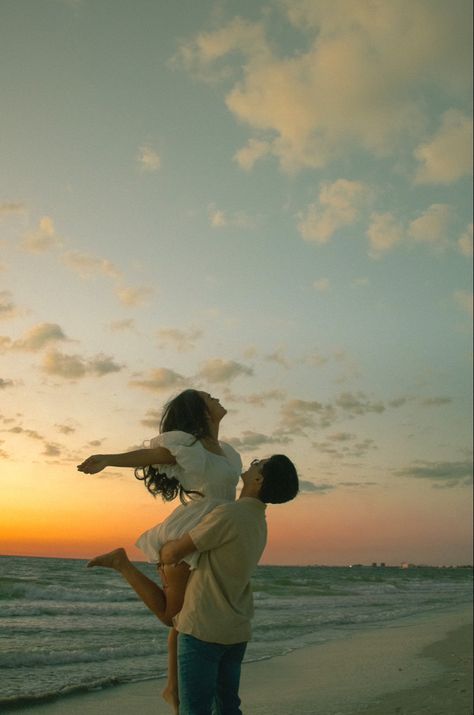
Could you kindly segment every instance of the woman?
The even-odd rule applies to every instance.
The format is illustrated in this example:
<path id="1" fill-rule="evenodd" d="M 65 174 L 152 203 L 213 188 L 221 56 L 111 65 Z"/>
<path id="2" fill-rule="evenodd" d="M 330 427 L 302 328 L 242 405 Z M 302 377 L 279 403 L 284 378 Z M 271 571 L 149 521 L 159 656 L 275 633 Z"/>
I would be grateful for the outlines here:
<path id="1" fill-rule="evenodd" d="M 166 502 L 180 496 L 181 504 L 165 521 L 141 535 L 136 543 L 150 561 L 157 563 L 163 585 L 162 589 L 132 564 L 123 547 L 97 557 L 88 562 L 89 567 L 100 566 L 117 570 L 127 581 L 146 605 L 165 625 L 173 626 L 172 618 L 181 610 L 190 570 L 196 567 L 198 555 L 194 554 L 184 562 L 171 566 L 160 566 L 159 553 L 162 546 L 167 541 L 178 538 L 199 523 L 217 504 L 235 499 L 236 488 L 242 469 L 241 457 L 231 446 L 218 440 L 219 426 L 227 411 L 217 399 L 205 392 L 190 389 L 185 391 L 166 404 L 160 424 L 160 435 L 150 441 L 150 448 L 120 454 L 92 455 L 77 467 L 80 472 L 95 474 L 108 466 L 119 467 L 134 467 L 137 478 L 143 480 L 147 488 L 155 497 L 159 493 Z M 178 712 L 178 694 L 176 656 L 177 633 L 172 628 L 168 641 L 168 682 L 163 694 L 164 699 Z"/>

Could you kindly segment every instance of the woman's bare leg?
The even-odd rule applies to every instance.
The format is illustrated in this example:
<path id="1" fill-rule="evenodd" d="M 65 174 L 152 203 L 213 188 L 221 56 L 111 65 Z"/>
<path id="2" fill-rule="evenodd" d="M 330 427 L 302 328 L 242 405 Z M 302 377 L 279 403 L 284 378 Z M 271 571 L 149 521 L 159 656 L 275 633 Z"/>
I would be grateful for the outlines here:
<path id="1" fill-rule="evenodd" d="M 170 620 L 167 614 L 167 601 L 165 591 L 133 565 L 128 558 L 126 552 L 122 547 L 115 550 L 99 556 L 88 562 L 87 567 L 100 567 L 111 568 L 119 572 L 122 576 L 130 585 L 148 608 L 166 625 L 170 625 Z"/>
<path id="2" fill-rule="evenodd" d="M 167 614 L 171 622 L 173 617 L 181 610 L 184 599 L 185 590 L 189 576 L 189 568 L 186 564 L 182 563 L 175 566 L 163 566 L 159 568 L 167 600 Z M 177 645 L 178 633 L 173 627 L 170 631 L 168 639 L 168 679 L 166 688 L 162 691 L 162 696 L 167 703 L 173 708 L 175 715 L 178 715 L 179 711 L 178 681 L 177 662 Z"/>
<path id="3" fill-rule="evenodd" d="M 179 711 L 178 681 L 177 662 L 177 648 L 178 632 L 172 627 L 169 632 L 168 641 L 168 678 L 166 687 L 162 692 L 163 699 L 173 708 L 175 715 L 178 715 Z"/>
<path id="4" fill-rule="evenodd" d="M 87 563 L 87 567 L 97 567 L 112 568 L 120 573 L 146 605 L 165 625 L 173 626 L 173 617 L 181 610 L 190 570 L 186 563 L 175 565 L 163 566 L 159 568 L 163 584 L 163 589 L 150 579 L 132 564 L 123 548 L 118 549 L 96 557 Z M 168 679 L 166 688 L 162 693 L 162 697 L 174 710 L 175 715 L 178 715 L 179 709 L 177 662 L 177 633 L 173 627 L 168 636 Z"/>

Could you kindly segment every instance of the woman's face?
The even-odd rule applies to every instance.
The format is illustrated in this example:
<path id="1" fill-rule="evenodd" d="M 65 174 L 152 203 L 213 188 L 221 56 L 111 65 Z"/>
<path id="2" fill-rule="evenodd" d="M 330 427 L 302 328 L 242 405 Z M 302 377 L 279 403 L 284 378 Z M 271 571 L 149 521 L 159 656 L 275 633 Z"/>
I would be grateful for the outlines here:
<path id="1" fill-rule="evenodd" d="M 225 415 L 227 411 L 220 403 L 219 399 L 215 397 L 204 391 L 200 391 L 199 393 L 204 401 L 210 417 L 211 421 L 216 422 L 220 421 Z"/>

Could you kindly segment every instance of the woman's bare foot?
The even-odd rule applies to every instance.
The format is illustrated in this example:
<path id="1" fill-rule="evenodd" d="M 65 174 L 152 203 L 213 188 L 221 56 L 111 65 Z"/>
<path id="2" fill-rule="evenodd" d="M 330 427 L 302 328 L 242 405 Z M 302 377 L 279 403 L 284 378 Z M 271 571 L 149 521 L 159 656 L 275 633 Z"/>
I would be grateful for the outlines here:
<path id="1" fill-rule="evenodd" d="M 128 562 L 128 558 L 124 548 L 121 547 L 109 552 L 98 556 L 94 558 L 87 563 L 88 568 L 97 566 L 101 567 L 110 568 L 120 571 L 124 565 L 124 564 Z"/>
<path id="2" fill-rule="evenodd" d="M 163 699 L 170 705 L 173 710 L 174 715 L 179 715 L 179 703 L 178 694 L 177 690 L 168 686 L 163 690 L 162 695 Z"/>

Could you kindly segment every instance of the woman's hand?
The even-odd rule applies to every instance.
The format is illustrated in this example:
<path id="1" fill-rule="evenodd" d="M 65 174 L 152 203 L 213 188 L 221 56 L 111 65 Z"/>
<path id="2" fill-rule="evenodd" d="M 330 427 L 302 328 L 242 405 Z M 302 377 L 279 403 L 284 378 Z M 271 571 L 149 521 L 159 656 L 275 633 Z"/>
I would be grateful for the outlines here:
<path id="1" fill-rule="evenodd" d="M 105 455 L 92 455 L 86 459 L 83 463 L 77 466 L 77 469 L 82 472 L 88 474 L 94 474 L 100 472 L 108 466 L 108 461 Z"/>

